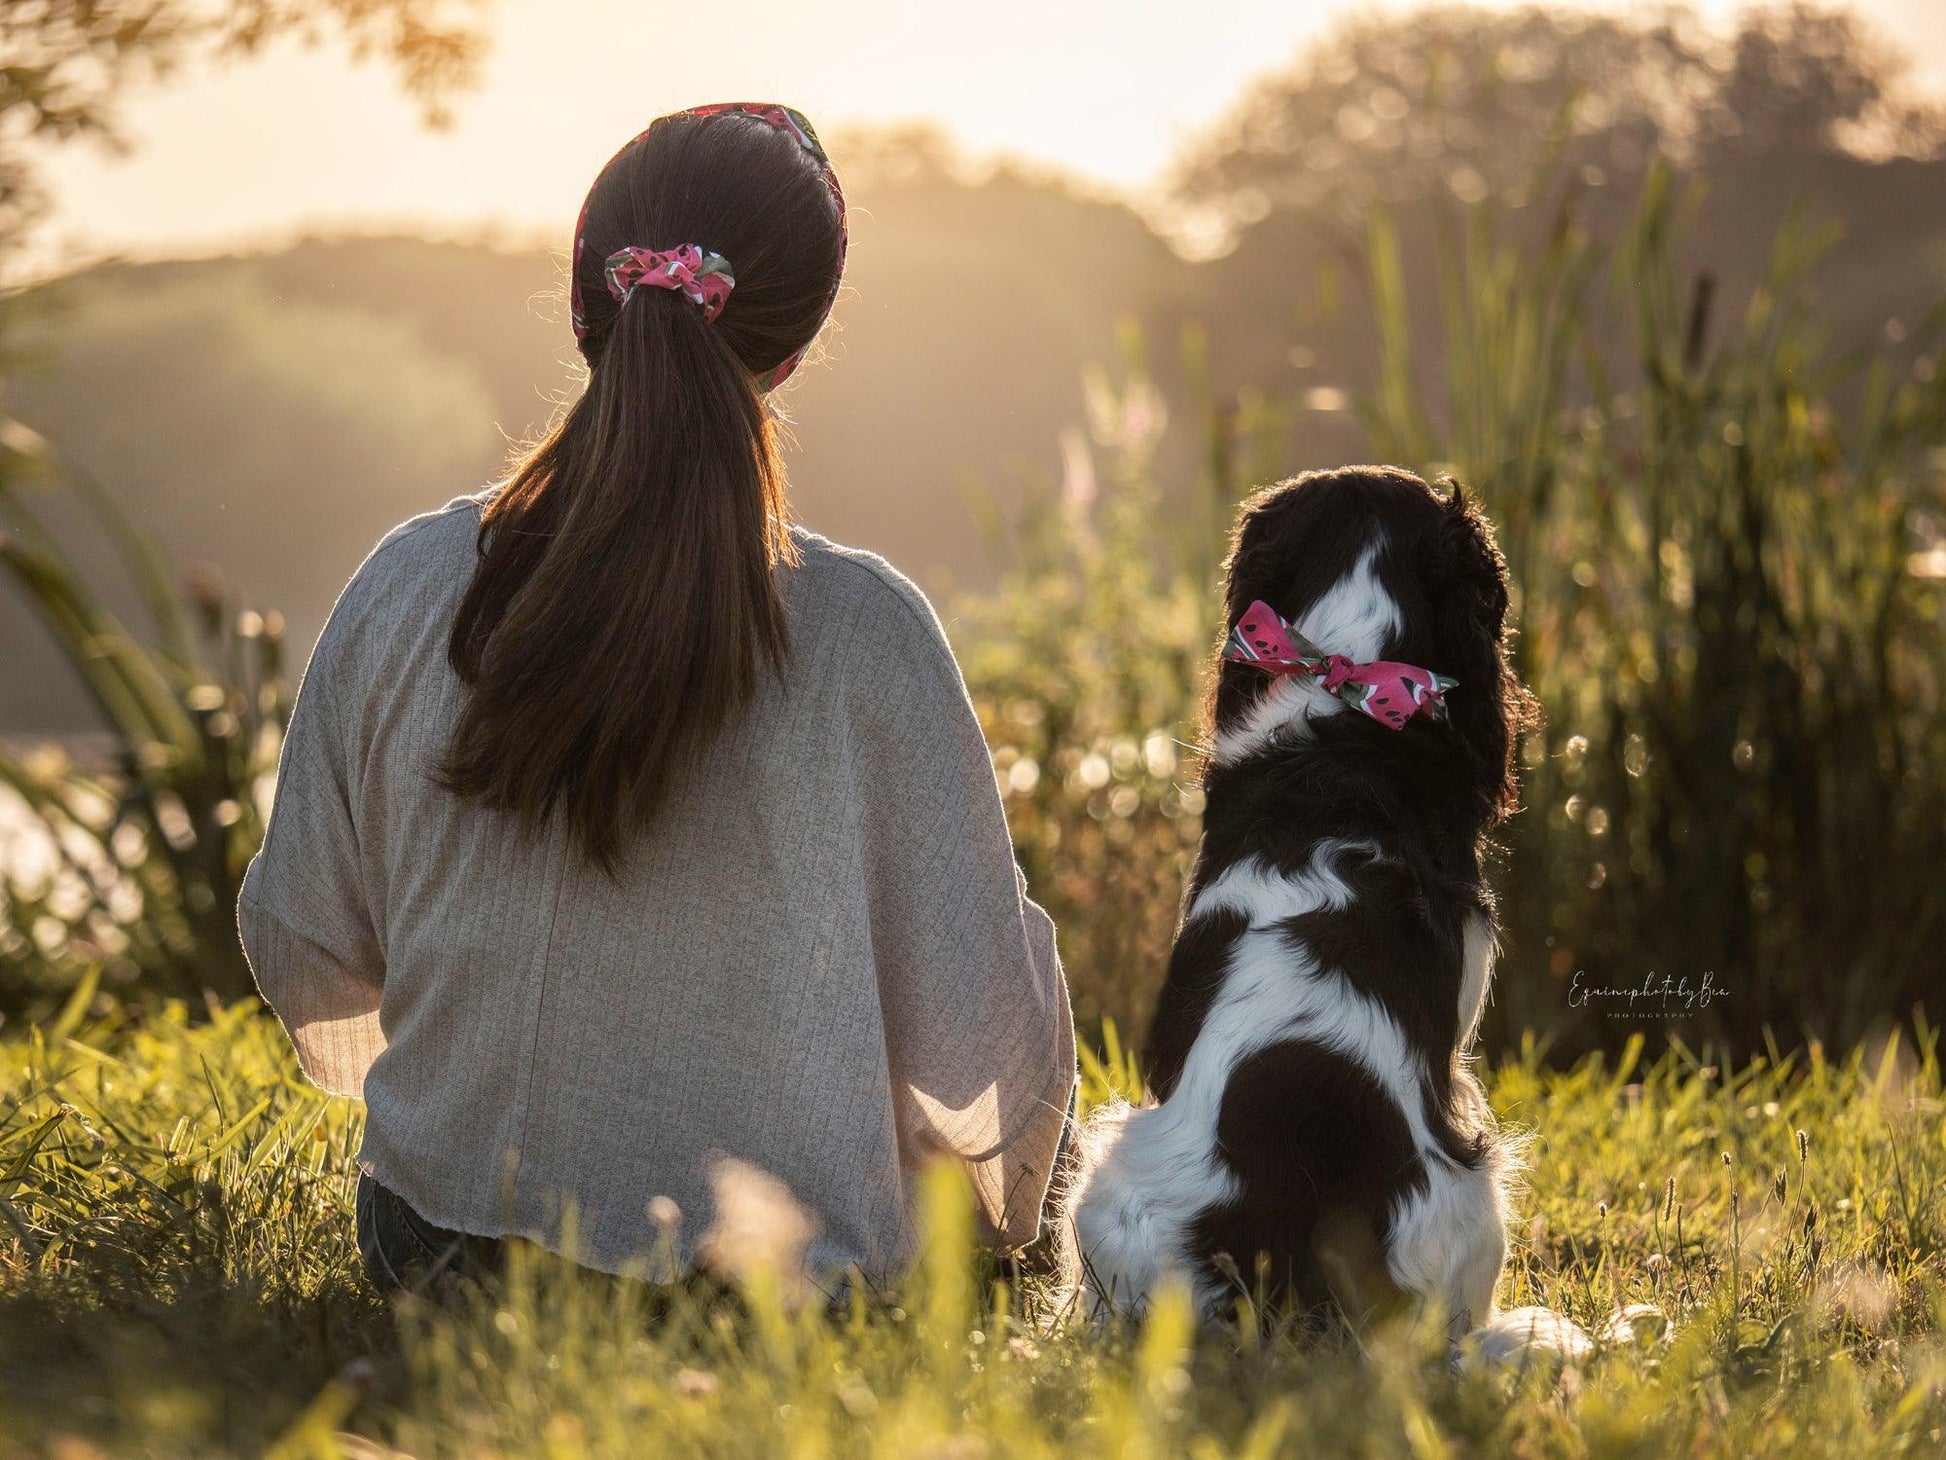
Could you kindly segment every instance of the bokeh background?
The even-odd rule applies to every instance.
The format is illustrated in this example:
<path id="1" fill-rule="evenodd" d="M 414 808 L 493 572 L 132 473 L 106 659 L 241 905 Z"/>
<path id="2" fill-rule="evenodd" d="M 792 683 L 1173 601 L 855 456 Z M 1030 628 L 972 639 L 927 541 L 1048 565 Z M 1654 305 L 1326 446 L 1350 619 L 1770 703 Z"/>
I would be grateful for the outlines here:
<path id="1" fill-rule="evenodd" d="M 1166 4 L 987 5 L 968 12 L 874 0 L 717 9 L 601 0 L 36 0 L 0 10 L 0 416 L 0 1013 L 19 1021 L 64 1003 L 237 996 L 249 988 L 230 926 L 236 883 L 260 832 L 288 693 L 339 586 L 390 524 L 484 484 L 577 386 L 560 289 L 569 222 L 600 161 L 655 114 L 703 99 L 787 99 L 819 121 L 856 207 L 850 271 L 824 354 L 788 391 L 793 499 L 810 526 L 889 555 L 941 604 L 987 726 L 1023 865 L 1058 921 L 1079 1013 L 1138 1035 L 1161 977 L 1197 823 L 1198 699 L 1218 635 L 1214 577 L 1236 500 L 1296 469 L 1372 458 L 1461 477 L 1495 513 L 1519 590 L 1520 663 L 1548 718 L 1523 747 L 1527 808 L 1504 832 L 1495 870 L 1508 934 L 1488 1040 L 1571 1053 L 1645 1033 L 1738 1052 L 1875 1035 L 1946 1005 L 1946 375 L 1946 14 L 1928 0 L 1762 10 L 1231 4 L 1206 18 Z"/>

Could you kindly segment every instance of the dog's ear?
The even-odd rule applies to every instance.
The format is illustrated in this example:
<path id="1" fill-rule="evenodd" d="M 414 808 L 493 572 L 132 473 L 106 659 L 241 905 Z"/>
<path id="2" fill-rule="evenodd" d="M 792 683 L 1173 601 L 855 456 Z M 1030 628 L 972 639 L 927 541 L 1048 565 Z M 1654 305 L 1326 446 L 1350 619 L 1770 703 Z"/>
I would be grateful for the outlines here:
<path id="1" fill-rule="evenodd" d="M 1432 666 L 1460 681 L 1447 698 L 1448 717 L 1477 763 L 1479 789 L 1488 824 L 1498 823 L 1517 809 L 1518 791 L 1515 751 L 1518 735 L 1535 721 L 1533 702 L 1513 671 L 1509 653 L 1507 573 L 1488 518 L 1456 481 L 1443 507 L 1439 532 L 1430 540 L 1422 567 L 1437 649 Z"/>
<path id="2" fill-rule="evenodd" d="M 1233 626 L 1254 599 L 1281 599 L 1292 575 L 1292 562 L 1301 560 L 1300 533 L 1294 529 L 1301 479 L 1290 479 L 1258 492 L 1244 503 L 1233 529 L 1223 572 L 1224 621 L 1220 627 L 1216 656 L 1203 705 L 1202 739 L 1211 744 L 1218 731 L 1242 715 L 1264 693 L 1267 681 L 1259 670 L 1222 659 L 1221 648 Z"/>

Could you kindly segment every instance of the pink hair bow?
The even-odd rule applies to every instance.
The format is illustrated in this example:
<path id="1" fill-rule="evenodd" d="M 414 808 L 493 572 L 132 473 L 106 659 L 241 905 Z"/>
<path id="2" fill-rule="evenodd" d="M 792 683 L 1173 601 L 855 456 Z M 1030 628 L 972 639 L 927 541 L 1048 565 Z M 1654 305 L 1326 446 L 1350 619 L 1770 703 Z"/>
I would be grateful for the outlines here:
<path id="1" fill-rule="evenodd" d="M 1447 713 L 1442 697 L 1459 681 L 1416 666 L 1389 661 L 1356 662 L 1343 655 L 1327 653 L 1307 640 L 1265 602 L 1255 600 L 1243 614 L 1225 644 L 1224 660 L 1253 664 L 1271 674 L 1316 676 L 1325 688 L 1356 709 L 1392 729 L 1401 729 L 1415 714 L 1440 719 Z"/>
<path id="2" fill-rule="evenodd" d="M 674 249 L 660 251 L 634 246 L 627 246 L 606 258 L 605 273 L 609 291 L 618 302 L 625 302 L 637 287 L 648 286 L 681 292 L 700 308 L 707 322 L 714 322 L 724 309 L 736 282 L 730 264 L 721 254 L 686 243 Z"/>

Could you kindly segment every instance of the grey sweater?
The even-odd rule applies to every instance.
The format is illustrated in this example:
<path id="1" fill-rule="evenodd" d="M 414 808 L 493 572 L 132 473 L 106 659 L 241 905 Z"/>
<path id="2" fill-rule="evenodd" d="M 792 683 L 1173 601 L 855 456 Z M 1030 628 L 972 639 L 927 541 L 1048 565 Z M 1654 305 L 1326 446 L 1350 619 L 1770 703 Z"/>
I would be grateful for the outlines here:
<path id="1" fill-rule="evenodd" d="M 466 497 L 390 533 L 350 581 L 316 649 L 295 705 L 265 845 L 247 873 L 239 912 L 243 941 L 264 997 L 282 1019 L 312 1080 L 368 1104 L 361 1165 L 436 1224 L 487 1236 L 522 1234 L 611 1272 L 631 1267 L 657 1245 L 656 1197 L 675 1201 L 685 1255 L 713 1221 L 707 1172 L 724 1155 L 780 1177 L 819 1224 L 809 1261 L 890 1278 L 913 1257 L 915 1175 L 936 1154 L 965 1162 L 988 1222 L 1009 1243 L 1033 1236 L 1075 1074 L 1072 1025 L 1050 919 L 1024 893 L 986 746 L 939 622 L 919 590 L 879 559 L 800 532 L 801 565 L 782 572 L 794 647 L 785 676 L 766 675 L 751 707 L 672 796 L 613 879 L 578 859 L 559 824 L 536 836 L 429 780 L 466 691 L 446 663 L 447 634 L 474 561 L 480 499 Z"/>

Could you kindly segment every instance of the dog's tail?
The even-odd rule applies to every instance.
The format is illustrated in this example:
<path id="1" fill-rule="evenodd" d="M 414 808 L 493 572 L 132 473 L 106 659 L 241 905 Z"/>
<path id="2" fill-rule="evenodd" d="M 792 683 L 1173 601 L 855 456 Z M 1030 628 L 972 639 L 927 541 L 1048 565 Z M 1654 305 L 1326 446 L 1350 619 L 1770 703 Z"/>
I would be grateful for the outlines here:
<path id="1" fill-rule="evenodd" d="M 1668 1321 L 1660 1309 L 1648 1304 L 1631 1304 L 1616 1310 L 1594 1336 L 1563 1314 L 1544 1307 L 1525 1307 L 1499 1312 L 1489 1322 L 1468 1334 L 1460 1344 L 1463 1361 L 1481 1366 L 1522 1368 L 1538 1364 L 1559 1366 L 1580 1363 L 1600 1346 L 1631 1345 L 1645 1332 L 1666 1333 Z"/>

